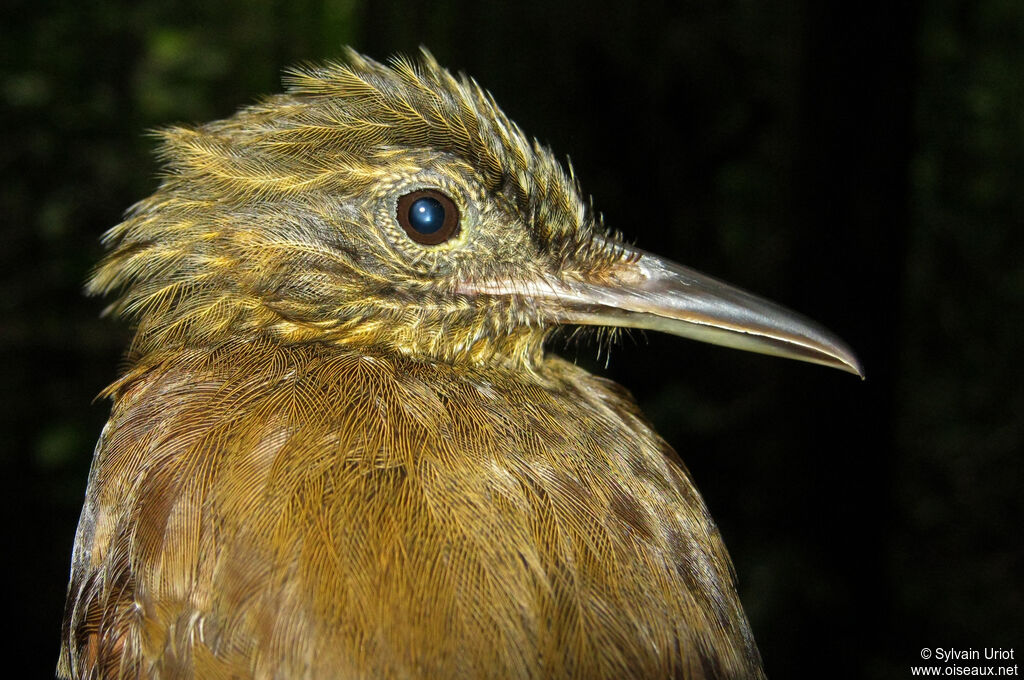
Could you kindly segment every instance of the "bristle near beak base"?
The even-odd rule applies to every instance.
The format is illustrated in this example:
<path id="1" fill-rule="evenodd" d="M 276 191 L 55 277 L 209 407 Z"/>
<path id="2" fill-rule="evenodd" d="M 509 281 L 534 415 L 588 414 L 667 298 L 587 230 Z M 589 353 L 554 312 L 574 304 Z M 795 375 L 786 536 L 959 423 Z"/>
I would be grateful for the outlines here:
<path id="1" fill-rule="evenodd" d="M 467 294 L 522 295 L 542 306 L 558 323 L 626 327 L 655 330 L 710 343 L 829 366 L 863 377 L 862 369 L 852 351 L 837 337 L 816 323 L 780 306 L 716 279 L 639 249 L 619 245 L 624 255 L 603 274 L 600 281 L 547 278 L 534 281 L 501 282 L 497 281 L 468 284 L 460 291 Z"/>

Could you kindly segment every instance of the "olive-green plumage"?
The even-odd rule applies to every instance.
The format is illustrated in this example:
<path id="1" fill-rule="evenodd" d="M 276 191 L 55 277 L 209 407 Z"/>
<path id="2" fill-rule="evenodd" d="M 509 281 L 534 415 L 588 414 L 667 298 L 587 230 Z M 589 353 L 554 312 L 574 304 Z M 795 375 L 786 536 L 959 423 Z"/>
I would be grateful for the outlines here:
<path id="1" fill-rule="evenodd" d="M 544 352 L 544 339 L 563 322 L 665 329 L 747 347 L 763 336 L 763 350 L 853 368 L 845 352 L 802 327 L 762 333 L 674 308 L 661 283 L 685 271 L 622 244 L 603 230 L 573 180 L 546 149 L 528 141 L 474 82 L 449 76 L 431 57 L 382 65 L 351 52 L 347 64 L 294 71 L 289 91 L 213 124 L 162 133 L 167 173 L 159 189 L 105 237 L 111 251 L 88 284 L 92 293 L 120 292 L 111 310 L 134 320 L 137 330 L 125 375 L 107 390 L 114 407 L 98 444 L 74 552 L 59 666 L 63 678 L 758 678 L 760 659 L 736 594 L 734 575 L 722 541 L 685 468 L 620 387 Z M 402 196 L 438 191 L 457 211 L 459 228 L 441 243 L 423 245 L 396 210 Z"/>

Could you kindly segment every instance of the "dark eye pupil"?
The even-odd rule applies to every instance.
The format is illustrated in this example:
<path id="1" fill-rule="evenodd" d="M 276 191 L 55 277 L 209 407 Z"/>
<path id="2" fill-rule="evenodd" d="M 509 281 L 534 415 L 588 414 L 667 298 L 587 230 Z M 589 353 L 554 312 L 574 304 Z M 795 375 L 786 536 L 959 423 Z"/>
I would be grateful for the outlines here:
<path id="1" fill-rule="evenodd" d="M 424 234 L 432 234 L 441 229 L 445 222 L 445 209 L 439 201 L 428 196 L 419 198 L 413 202 L 409 209 L 408 217 L 410 225 L 417 231 Z"/>
<path id="2" fill-rule="evenodd" d="M 459 209 L 449 196 L 436 189 L 426 188 L 413 191 L 398 198 L 395 215 L 401 227 L 414 242 L 428 246 L 438 245 L 451 239 L 459 233 Z"/>

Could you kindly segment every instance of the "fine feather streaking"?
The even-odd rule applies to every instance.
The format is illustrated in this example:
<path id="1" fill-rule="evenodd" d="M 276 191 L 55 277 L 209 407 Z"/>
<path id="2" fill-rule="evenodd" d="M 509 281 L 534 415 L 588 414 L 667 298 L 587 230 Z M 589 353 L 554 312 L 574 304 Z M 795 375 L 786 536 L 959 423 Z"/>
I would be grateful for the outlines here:
<path id="1" fill-rule="evenodd" d="M 603 227 L 573 177 L 546 148 L 528 139 L 473 80 L 448 74 L 429 54 L 384 65 L 350 52 L 347 63 L 292 71 L 288 90 L 220 122 L 162 132 L 163 182 L 104 238 L 110 252 L 88 282 L 91 293 L 116 295 L 108 311 L 131 320 L 136 329 L 125 374 L 106 390 L 113 410 L 97 446 L 74 551 L 58 672 L 66 678 L 763 678 L 724 544 L 681 460 L 651 428 L 626 390 L 545 352 L 545 339 L 563 325 L 649 329 L 861 372 L 851 352 L 825 330 L 769 302 L 629 245 Z"/>

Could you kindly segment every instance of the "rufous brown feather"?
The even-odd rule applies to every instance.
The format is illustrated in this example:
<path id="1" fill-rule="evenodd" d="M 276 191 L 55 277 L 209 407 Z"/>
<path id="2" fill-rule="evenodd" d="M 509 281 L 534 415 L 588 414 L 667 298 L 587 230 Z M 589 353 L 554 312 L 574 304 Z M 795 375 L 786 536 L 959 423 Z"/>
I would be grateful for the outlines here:
<path id="1" fill-rule="evenodd" d="M 125 374 L 106 391 L 114 406 L 98 443 L 75 545 L 58 672 L 63 678 L 760 678 L 761 666 L 722 539 L 680 459 L 649 425 L 626 390 L 545 352 L 545 338 L 564 324 L 650 328 L 858 371 L 850 352 L 819 327 L 768 303 L 627 245 L 603 227 L 572 176 L 547 149 L 527 138 L 474 81 L 450 75 L 428 54 L 383 65 L 350 51 L 346 63 L 296 69 L 287 76 L 288 90 L 216 123 L 160 132 L 165 174 L 159 188 L 104 237 L 110 251 L 88 283 L 90 293 L 116 295 L 109 312 L 132 320 L 136 329 Z"/>

